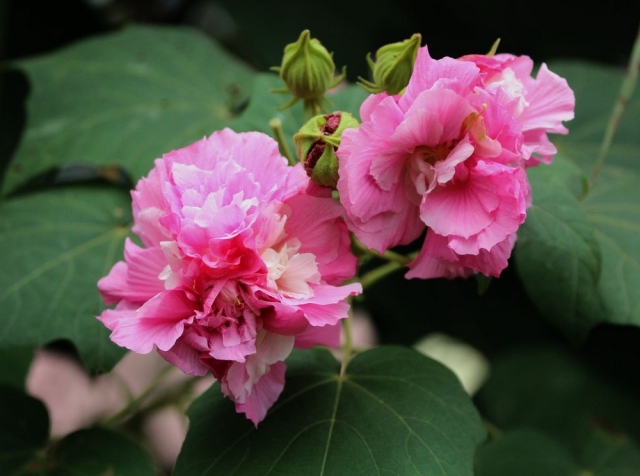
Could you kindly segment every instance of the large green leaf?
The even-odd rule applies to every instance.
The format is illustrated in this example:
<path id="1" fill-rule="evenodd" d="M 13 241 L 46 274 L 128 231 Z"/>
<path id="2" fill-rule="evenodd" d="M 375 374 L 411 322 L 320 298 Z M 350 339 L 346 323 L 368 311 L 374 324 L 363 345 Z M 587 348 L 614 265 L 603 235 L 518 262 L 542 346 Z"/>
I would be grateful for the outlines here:
<path id="1" fill-rule="evenodd" d="M 284 85 L 278 75 L 274 74 L 263 73 L 255 76 L 248 105 L 242 116 L 233 121 L 229 126 L 237 132 L 256 131 L 263 132 L 273 136 L 273 132 L 269 125 L 269 121 L 273 118 L 277 118 L 281 120 L 284 135 L 291 152 L 295 155 L 293 136 L 303 124 L 302 103 L 297 104 L 290 108 L 283 110 L 277 110 L 290 96 L 282 94 L 270 93 L 272 89 L 280 88 Z"/>
<path id="2" fill-rule="evenodd" d="M 35 457 L 37 452 L 44 447 L 49 435 L 49 421 L 46 409 L 40 401 L 27 395 L 22 391 L 6 386 L 0 385 L 0 474 L 9 476 L 13 474 Z"/>
<path id="3" fill-rule="evenodd" d="M 593 432 L 584 446 L 582 453 L 575 459 L 570 453 L 557 442 L 537 432 L 528 430 L 519 430 L 505 435 L 480 449 L 477 456 L 476 476 L 631 476 L 640 474 L 640 451 L 626 439 L 613 436 L 601 431 Z"/>
<path id="4" fill-rule="evenodd" d="M 259 476 L 268 474 L 291 475 L 387 475 L 472 475 L 472 459 L 476 445 L 484 438 L 484 431 L 477 413 L 455 376 L 442 365 L 409 349 L 397 347 L 381 347 L 355 356 L 341 376 L 339 365 L 327 350 L 296 351 L 288 361 L 287 381 L 284 392 L 257 430 L 241 415 L 235 413 L 232 402 L 223 398 L 217 385 L 200 397 L 189 410 L 190 428 L 175 470 L 176 476 L 226 474 Z"/>
<path id="5" fill-rule="evenodd" d="M 476 468 L 476 476 L 582 476 L 568 452 L 553 440 L 537 432 L 529 430 L 518 430 L 504 435 L 495 441 L 480 448 L 477 455 Z"/>
<path id="6" fill-rule="evenodd" d="M 640 118 L 640 95 L 636 94 L 628 103 L 625 114 L 619 124 L 604 165 L 590 190 L 576 193 L 575 186 L 566 185 L 566 167 L 558 156 L 552 167 L 530 170 L 534 204 L 527 221 L 519 234 L 520 242 L 516 255 L 518 268 L 527 290 L 541 310 L 572 337 L 582 338 L 597 322 L 640 325 L 640 247 L 637 239 L 640 229 L 640 142 L 637 132 L 637 125 Z M 618 94 L 624 71 L 620 69 L 577 63 L 555 63 L 551 69 L 567 78 L 576 95 L 576 119 L 568 124 L 570 134 L 554 137 L 562 156 L 579 165 L 585 173 L 590 174 L 594 164 Z M 580 198 L 580 203 L 568 195 L 569 191 Z M 567 240 L 569 230 L 574 233 L 573 241 Z M 592 266 L 597 258 L 600 268 Z M 535 246 L 528 246 L 533 239 Z"/>
<path id="7" fill-rule="evenodd" d="M 604 305 L 604 312 L 600 320 L 611 323 L 640 325 L 640 248 L 637 237 L 640 232 L 640 189 L 638 185 L 640 178 L 640 138 L 637 132 L 637 126 L 640 121 L 640 95 L 637 91 L 627 103 L 625 114 L 619 122 L 612 144 L 606 156 L 605 163 L 583 202 L 584 208 L 594 228 L 602 256 L 602 269 L 597 291 Z M 625 71 L 621 68 L 604 67 L 580 63 L 561 63 L 553 65 L 554 70 L 567 78 L 576 95 L 576 119 L 569 124 L 570 134 L 554 139 L 562 153 L 591 173 L 615 102 L 619 100 L 618 95 Z"/>
<path id="8" fill-rule="evenodd" d="M 568 334 L 577 339 L 584 338 L 593 324 L 604 317 L 597 289 L 600 276 L 600 248 L 592 226 L 581 204 L 570 187 L 571 182 L 580 182 L 580 170 L 558 156 L 552 167 L 540 166 L 529 170 L 528 175 L 532 187 L 533 205 L 528 211 L 526 221 L 518 233 L 518 245 L 515 253 L 517 268 L 526 290 L 543 313 Z"/>
<path id="9" fill-rule="evenodd" d="M 493 362 L 489 379 L 476 398 L 483 415 L 505 431 L 526 428 L 533 428 L 555 439 L 577 456 L 585 444 L 585 440 L 592 431 L 600 427 L 613 428 L 620 433 L 627 433 L 640 443 L 640 410 L 635 400 L 595 374 L 585 363 L 568 354 L 555 349 L 543 347 L 524 349 L 504 355 Z"/>
<path id="10" fill-rule="evenodd" d="M 147 453 L 133 441 L 116 432 L 100 428 L 93 428 L 79 431 L 67 436 L 56 445 L 47 457 L 47 466 L 51 468 L 46 474 L 50 476 L 85 475 L 152 476 L 156 474 Z"/>
<path id="11" fill-rule="evenodd" d="M 96 370 L 109 370 L 124 352 L 109 341 L 108 332 L 94 317 L 104 308 L 96 287 L 97 280 L 108 273 L 111 266 L 122 257 L 123 241 L 129 232 L 130 212 L 130 198 L 126 192 L 114 189 L 74 187 L 43 192 L 9 200 L 0 205 L 0 246 L 6 251 L 0 276 L 0 306 L 3 324 L 0 328 L 0 346 L 17 345 L 37 346 L 61 338 L 72 340 L 88 366 Z"/>
<path id="12" fill-rule="evenodd" d="M 35 174 L 55 165 L 65 163 L 120 164 L 137 179 L 151 169 L 154 159 L 169 151 L 189 144 L 226 125 L 233 116 L 236 103 L 246 94 L 245 87 L 250 78 L 250 70 L 202 35 L 192 30 L 135 26 L 107 36 L 86 40 L 53 54 L 18 62 L 17 66 L 26 73 L 31 83 L 31 96 L 28 102 L 28 122 L 23 138 L 5 178 L 4 191 L 9 191 Z"/>
<path id="13" fill-rule="evenodd" d="M 593 225 L 602 255 L 601 275 L 598 285 L 599 296 L 604 304 L 605 312 L 600 319 L 607 323 L 640 325 L 640 174 L 624 168 L 605 167 L 601 171 L 594 186 L 584 200 L 583 205 L 589 219 Z M 640 142 L 637 148 L 640 160 Z"/>
<path id="14" fill-rule="evenodd" d="M 552 140 L 562 154 L 570 158 L 583 167 L 586 172 L 590 174 L 594 164 L 615 103 L 617 98 L 625 71 L 619 68 L 576 61 L 565 61 L 549 64 L 553 71 L 566 78 L 576 97 L 575 119 L 568 123 L 569 134 L 565 136 L 553 136 Z M 622 165 L 640 171 L 639 148 L 637 125 L 640 121 L 640 95 L 636 93 L 628 103 L 625 114 L 620 122 L 611 147 L 607 156 L 606 162 L 613 165 Z"/>

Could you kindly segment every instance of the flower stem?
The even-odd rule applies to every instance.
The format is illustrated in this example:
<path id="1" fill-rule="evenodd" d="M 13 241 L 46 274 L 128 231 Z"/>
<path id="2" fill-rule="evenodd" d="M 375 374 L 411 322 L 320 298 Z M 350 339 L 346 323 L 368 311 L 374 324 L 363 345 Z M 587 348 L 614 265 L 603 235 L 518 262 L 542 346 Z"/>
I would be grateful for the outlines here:
<path id="1" fill-rule="evenodd" d="M 282 126 L 282 122 L 279 118 L 275 117 L 269 121 L 269 125 L 274 133 L 277 142 L 279 146 L 280 152 L 288 161 L 289 165 L 294 166 L 298 162 L 293 155 L 285 139 Z"/>
<path id="2" fill-rule="evenodd" d="M 102 425 L 109 427 L 116 426 L 132 414 L 139 410 L 142 406 L 147 398 L 156 390 L 158 386 L 176 367 L 169 366 L 164 369 L 156 376 L 142 393 L 136 397 L 130 400 L 128 404 L 118 412 L 102 421 Z"/>
<path id="3" fill-rule="evenodd" d="M 617 130 L 623 115 L 634 90 L 638 77 L 638 71 L 640 67 L 640 31 L 639 29 L 632 51 L 626 74 L 624 78 L 617 98 L 612 111 L 592 174 L 589 180 L 589 189 L 592 188 L 598 174 L 604 162 L 607 153 L 611 145 L 614 135 Z"/>
<path id="4" fill-rule="evenodd" d="M 355 250 L 358 255 L 361 256 L 367 255 L 373 257 L 380 258 L 384 259 L 389 262 L 393 262 L 397 263 L 401 265 L 405 265 L 409 263 L 413 260 L 413 257 L 400 254 L 390 250 L 386 250 L 384 253 L 380 254 L 373 250 L 367 248 L 361 243 L 352 235 L 352 243 Z"/>
<path id="5" fill-rule="evenodd" d="M 349 316 L 345 319 L 342 320 L 343 329 L 344 331 L 345 341 L 342 347 L 342 363 L 340 372 L 340 376 L 343 377 L 345 373 L 346 369 L 348 363 L 351 358 L 353 352 L 352 329 L 352 307 L 350 306 L 349 312 Z"/>
<path id="6" fill-rule="evenodd" d="M 401 263 L 395 262 L 389 262 L 366 273 L 359 279 L 364 291 L 378 281 L 396 271 L 402 267 Z"/>
<path id="7" fill-rule="evenodd" d="M 487 431 L 488 435 L 491 440 L 495 440 L 503 436 L 503 431 L 499 428 L 492 422 L 488 420 L 486 418 L 482 420 Z"/>

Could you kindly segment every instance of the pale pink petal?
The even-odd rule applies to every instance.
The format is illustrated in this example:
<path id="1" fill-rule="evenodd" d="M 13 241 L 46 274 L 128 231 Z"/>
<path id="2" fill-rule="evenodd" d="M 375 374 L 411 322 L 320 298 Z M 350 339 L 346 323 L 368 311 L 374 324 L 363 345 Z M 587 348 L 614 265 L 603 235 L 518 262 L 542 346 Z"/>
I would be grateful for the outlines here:
<path id="1" fill-rule="evenodd" d="M 119 320 L 111 335 L 111 339 L 117 344 L 139 353 L 145 354 L 153 350 L 154 344 L 161 350 L 167 350 L 171 348 L 183 332 L 185 321 L 194 316 L 194 303 L 188 299 L 182 290 L 171 290 L 160 294 L 151 299 L 127 318 Z"/>
<path id="2" fill-rule="evenodd" d="M 567 130 L 561 123 L 574 118 L 575 96 L 565 79 L 548 70 L 547 66 L 543 63 L 534 82 L 528 89 L 526 97 L 529 105 L 517 119 L 523 125 L 523 131 L 527 131 L 541 128 L 548 132 L 567 134 Z"/>
<path id="3" fill-rule="evenodd" d="M 468 180 L 450 183 L 445 186 L 436 188 L 429 194 L 425 196 L 421 208 L 421 220 L 436 233 L 442 235 L 455 235 L 467 237 L 477 234 L 491 224 L 494 219 L 492 212 L 499 206 L 500 202 L 495 185 L 489 181 L 476 180 L 472 178 Z"/>
<path id="4" fill-rule="evenodd" d="M 177 367 L 185 373 L 190 375 L 201 376 L 206 375 L 209 371 L 208 367 L 203 364 L 200 360 L 200 353 L 193 347 L 184 341 L 183 337 L 179 337 L 171 348 L 165 351 L 161 350 L 158 351 L 161 356 L 170 363 Z"/>
<path id="5" fill-rule="evenodd" d="M 421 92 L 436 87 L 451 89 L 460 94 L 471 92 L 475 85 L 479 83 L 481 78 L 478 67 L 474 63 L 460 61 L 447 57 L 437 60 L 431 58 L 426 45 L 419 49 L 415 64 L 413 73 L 405 92 L 399 102 L 400 107 L 406 111 Z"/>
<path id="6" fill-rule="evenodd" d="M 108 275 L 99 280 L 97 286 L 105 305 L 110 305 L 118 303 L 118 302 L 123 299 L 121 290 L 126 289 L 127 273 L 128 267 L 126 263 L 122 261 L 115 264 L 110 270 Z"/>
<path id="7" fill-rule="evenodd" d="M 338 348 L 340 344 L 341 327 L 340 323 L 333 325 L 326 325 L 321 327 L 311 326 L 307 327 L 307 329 L 296 336 L 295 341 L 295 348 L 306 349 L 311 348 L 317 345 L 334 348 Z"/>
<path id="8" fill-rule="evenodd" d="M 286 366 L 283 362 L 278 362 L 270 366 L 268 373 L 262 376 L 255 385 L 254 383 L 251 393 L 246 398 L 244 403 L 236 403 L 236 412 L 243 413 L 252 421 L 256 427 L 265 417 L 268 411 L 278 398 L 284 389 Z"/>
<path id="9" fill-rule="evenodd" d="M 345 211 L 332 197 L 322 198 L 305 195 L 299 195 L 285 202 L 290 206 L 292 211 L 286 222 L 286 233 L 290 236 L 297 236 L 301 242 L 300 253 L 309 253 L 314 254 L 318 269 L 324 281 L 330 284 L 340 284 L 344 281 L 353 277 L 356 271 L 356 258 L 350 252 L 351 242 L 346 225 L 341 218 Z"/>

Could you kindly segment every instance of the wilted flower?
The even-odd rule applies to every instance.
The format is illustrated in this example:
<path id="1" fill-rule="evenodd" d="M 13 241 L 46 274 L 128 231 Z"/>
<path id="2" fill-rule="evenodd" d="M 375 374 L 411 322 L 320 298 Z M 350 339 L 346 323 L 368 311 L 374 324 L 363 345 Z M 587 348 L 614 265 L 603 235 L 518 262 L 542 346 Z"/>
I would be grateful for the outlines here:
<path id="1" fill-rule="evenodd" d="M 545 161 L 552 151 L 545 132 L 566 132 L 560 121 L 572 118 L 573 94 L 563 79 L 543 68 L 536 81 L 525 74 L 524 60 L 509 56 L 513 61 L 509 62 L 501 55 L 480 61 L 479 56 L 462 60 L 447 58 L 436 60 L 430 58 L 426 45 L 418 53 L 412 76 L 404 94 L 391 96 L 383 93 L 370 96 L 361 106 L 362 123 L 359 129 L 346 129 L 338 153 L 340 178 L 337 186 L 350 228 L 362 243 L 381 252 L 393 246 L 412 242 L 428 227 L 424 244 L 406 277 L 422 278 L 468 276 L 477 272 L 496 277 L 505 268 L 516 238 L 515 232 L 524 221 L 530 200 L 530 192 L 524 166 L 535 152 Z M 513 74 L 506 64 L 516 69 Z M 480 69 L 477 64 L 489 65 Z"/>
<path id="2" fill-rule="evenodd" d="M 305 170 L 315 184 L 335 188 L 338 178 L 338 159 L 336 155 L 336 151 L 340 145 L 343 131 L 348 128 L 355 128 L 359 126 L 358 121 L 349 113 L 338 111 L 330 114 L 315 116 L 304 125 L 294 136 L 294 141 L 297 155 L 304 165 Z"/>
<path id="3" fill-rule="evenodd" d="M 350 242 L 341 207 L 330 196 L 330 191 L 307 194 L 309 180 L 301 166 L 288 167 L 274 140 L 258 132 L 237 134 L 227 128 L 189 146 L 164 155 L 133 192 L 134 232 L 141 238 L 144 248 L 127 239 L 124 258 L 97 284 L 106 304 L 117 304 L 115 309 L 104 311 L 99 318 L 112 332 L 112 341 L 139 353 L 150 353 L 155 346 L 163 357 L 190 375 L 205 375 L 210 370 L 221 383 L 222 391 L 236 403 L 236 409 L 258 424 L 284 388 L 285 360 L 294 346 L 307 347 L 315 344 L 338 345 L 339 320 L 348 316 L 347 296 L 361 292 L 360 284 L 340 285 L 355 274 L 356 259 L 350 252 Z"/>

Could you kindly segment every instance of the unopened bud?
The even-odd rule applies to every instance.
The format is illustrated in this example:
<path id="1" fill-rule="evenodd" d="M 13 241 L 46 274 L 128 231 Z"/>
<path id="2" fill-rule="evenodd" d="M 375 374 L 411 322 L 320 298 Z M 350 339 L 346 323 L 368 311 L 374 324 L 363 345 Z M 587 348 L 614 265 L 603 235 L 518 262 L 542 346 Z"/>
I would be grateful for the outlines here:
<path id="1" fill-rule="evenodd" d="M 346 128 L 359 128 L 359 123 L 351 114 L 343 112 L 335 112 L 331 114 L 315 116 L 307 122 L 294 137 L 296 151 L 307 173 L 315 184 L 335 188 L 338 180 L 338 159 L 336 153 L 341 141 L 342 134 Z"/>
<path id="2" fill-rule="evenodd" d="M 345 77 L 344 69 L 340 76 L 335 76 L 335 65 L 331 55 L 318 39 L 311 38 L 309 30 L 304 30 L 296 42 L 289 44 L 285 47 L 281 66 L 272 68 L 272 70 L 277 71 L 286 85 L 286 90 L 293 95 L 293 99 L 281 107 L 284 108 L 289 107 L 300 99 L 305 100 L 305 108 L 313 110 L 319 110 L 319 105 L 326 91 L 338 85 Z"/>
<path id="3" fill-rule="evenodd" d="M 367 54 L 367 61 L 372 71 L 373 78 L 373 82 L 359 77 L 359 83 L 363 88 L 372 93 L 378 93 L 385 92 L 392 95 L 401 93 L 407 85 L 411 77 L 421 40 L 421 35 L 416 32 L 410 39 L 399 42 L 386 45 L 378 49 L 376 53 L 376 62 L 372 61 L 371 54 Z"/>

